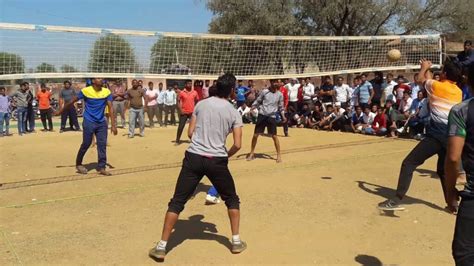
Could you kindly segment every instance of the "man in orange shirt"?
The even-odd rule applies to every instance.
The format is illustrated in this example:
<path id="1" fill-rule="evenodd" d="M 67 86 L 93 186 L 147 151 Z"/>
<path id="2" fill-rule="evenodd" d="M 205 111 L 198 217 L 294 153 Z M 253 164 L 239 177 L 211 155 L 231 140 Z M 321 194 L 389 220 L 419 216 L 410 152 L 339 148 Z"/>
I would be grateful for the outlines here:
<path id="1" fill-rule="evenodd" d="M 187 80 L 185 84 L 185 88 L 179 92 L 178 97 L 178 108 L 180 116 L 175 145 L 179 145 L 181 141 L 180 140 L 183 131 L 185 126 L 188 119 L 190 119 L 194 111 L 195 104 L 199 99 L 198 93 L 194 90 L 192 90 L 192 80 Z"/>
<path id="2" fill-rule="evenodd" d="M 286 87 L 284 86 L 285 84 L 281 81 L 283 80 L 279 80 L 280 84 L 280 88 L 279 89 L 283 96 L 284 102 L 284 113 L 286 117 L 286 122 L 284 123 L 283 124 L 284 133 L 285 137 L 288 137 L 288 106 L 289 100 L 288 91 Z"/>
<path id="3" fill-rule="evenodd" d="M 39 103 L 39 107 L 41 119 L 43 126 L 43 132 L 49 131 L 53 131 L 52 115 L 51 104 L 50 106 L 51 96 L 52 94 L 43 82 L 41 85 L 41 90 L 37 93 L 36 97 Z M 47 127 L 46 120 L 48 120 L 48 126 L 50 127 Z"/>
<path id="4" fill-rule="evenodd" d="M 430 61 L 425 60 L 421 60 L 421 67 L 417 82 L 424 87 L 428 95 L 428 106 L 420 111 L 422 113 L 429 113 L 430 121 L 426 128 L 426 136 L 407 156 L 402 163 L 396 192 L 393 198 L 387 200 L 378 205 L 379 210 L 392 211 L 404 210 L 403 203 L 403 199 L 409 188 L 415 169 L 434 155 L 438 155 L 437 169 L 437 173 L 440 179 L 442 188 L 448 211 L 455 213 L 457 208 L 457 201 L 453 201 L 447 197 L 447 192 L 445 182 L 444 164 L 446 155 L 446 149 L 448 138 L 448 116 L 452 107 L 462 101 L 462 90 L 455 84 L 462 76 L 461 68 L 449 60 L 444 63 L 440 81 L 433 79 L 430 70 L 432 65 Z"/>

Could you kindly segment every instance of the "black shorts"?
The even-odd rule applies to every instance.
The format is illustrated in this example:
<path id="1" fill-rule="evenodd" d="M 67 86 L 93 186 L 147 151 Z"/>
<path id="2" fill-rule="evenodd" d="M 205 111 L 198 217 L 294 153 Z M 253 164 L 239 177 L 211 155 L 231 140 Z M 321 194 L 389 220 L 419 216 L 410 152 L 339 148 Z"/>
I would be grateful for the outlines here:
<path id="1" fill-rule="evenodd" d="M 463 198 L 461 201 L 456 219 L 455 231 L 452 245 L 452 249 L 453 257 L 455 261 L 456 265 L 474 265 L 474 230 L 472 230 L 474 223 L 474 199 L 470 198 Z"/>
<path id="2" fill-rule="evenodd" d="M 275 118 L 268 116 L 258 114 L 257 121 L 255 127 L 254 133 L 257 134 L 263 134 L 265 130 L 266 127 L 267 129 L 267 133 L 270 135 L 276 135 L 277 133 L 277 123 Z"/>

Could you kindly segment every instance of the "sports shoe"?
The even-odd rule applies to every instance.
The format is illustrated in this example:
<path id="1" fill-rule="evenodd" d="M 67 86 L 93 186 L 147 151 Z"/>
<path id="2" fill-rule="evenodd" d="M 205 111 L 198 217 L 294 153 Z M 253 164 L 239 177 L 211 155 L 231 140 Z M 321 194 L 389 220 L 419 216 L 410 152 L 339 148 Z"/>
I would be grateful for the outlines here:
<path id="1" fill-rule="evenodd" d="M 247 247 L 247 246 L 246 242 L 242 241 L 239 242 L 241 243 L 236 243 L 238 244 L 232 242 L 231 245 L 232 245 L 231 252 L 235 254 L 237 254 L 243 252 Z"/>
<path id="2" fill-rule="evenodd" d="M 156 247 L 152 247 L 154 248 L 150 249 L 149 254 L 150 257 L 157 260 L 162 261 L 164 260 L 166 254 L 166 250 L 164 249 L 157 249 Z"/>
<path id="3" fill-rule="evenodd" d="M 78 173 L 83 174 L 87 174 L 88 171 L 87 168 L 82 165 L 78 165 L 77 164 L 76 169 L 78 172 Z"/>
<path id="4" fill-rule="evenodd" d="M 105 170 L 107 169 L 102 168 L 101 169 L 97 169 L 97 173 L 105 176 L 110 176 L 113 174 L 107 171 Z"/>
<path id="5" fill-rule="evenodd" d="M 397 132 L 401 134 L 402 133 L 404 132 L 405 128 L 403 127 L 400 128 L 399 129 L 398 127 Z"/>
<path id="6" fill-rule="evenodd" d="M 378 209 L 386 211 L 401 211 L 406 209 L 402 206 L 401 205 L 401 200 L 395 197 L 396 198 L 389 199 L 385 201 L 378 204 Z"/>
<path id="7" fill-rule="evenodd" d="M 206 196 L 206 203 L 211 204 L 217 204 L 221 202 L 219 198 L 208 194 Z"/>

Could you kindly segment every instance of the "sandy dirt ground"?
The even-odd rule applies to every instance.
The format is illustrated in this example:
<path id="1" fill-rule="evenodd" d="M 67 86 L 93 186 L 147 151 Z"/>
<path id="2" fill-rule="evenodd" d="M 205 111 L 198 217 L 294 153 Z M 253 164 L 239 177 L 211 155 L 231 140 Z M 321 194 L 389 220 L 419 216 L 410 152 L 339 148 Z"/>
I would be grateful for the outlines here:
<path id="1" fill-rule="evenodd" d="M 244 156 L 249 151 L 253 126 L 245 126 L 243 148 L 230 163 L 241 201 L 241 236 L 248 244 L 248 249 L 240 255 L 232 255 L 229 251 L 230 228 L 224 203 L 212 206 L 204 204 L 205 193 L 210 183 L 205 177 L 194 198 L 188 202 L 168 245 L 167 264 L 325 264 L 374 265 L 403 264 L 452 265 L 451 246 L 455 217 L 443 211 L 444 205 L 440 184 L 434 173 L 436 158 L 430 159 L 416 171 L 408 195 L 406 212 L 382 213 L 376 209 L 376 204 L 394 195 L 401 161 L 417 142 L 331 132 L 321 132 L 304 129 L 290 129 L 290 138 L 281 138 L 284 163 L 275 164 L 273 143 L 270 138 L 260 138 L 257 148 L 258 160 L 246 162 Z M 148 251 L 159 239 L 167 203 L 172 195 L 180 164 L 187 144 L 176 147 L 172 144 L 177 127 L 147 129 L 145 138 L 126 139 L 126 130 L 119 128 L 119 136 L 109 137 L 108 158 L 113 176 L 103 177 L 95 174 L 96 150 L 90 149 L 84 161 L 91 170 L 88 175 L 77 175 L 74 169 L 75 156 L 81 141 L 81 132 L 39 133 L 0 139 L 0 229 L 0 265 L 27 264 L 91 265 L 102 264 L 151 265 L 156 263 L 148 257 Z"/>

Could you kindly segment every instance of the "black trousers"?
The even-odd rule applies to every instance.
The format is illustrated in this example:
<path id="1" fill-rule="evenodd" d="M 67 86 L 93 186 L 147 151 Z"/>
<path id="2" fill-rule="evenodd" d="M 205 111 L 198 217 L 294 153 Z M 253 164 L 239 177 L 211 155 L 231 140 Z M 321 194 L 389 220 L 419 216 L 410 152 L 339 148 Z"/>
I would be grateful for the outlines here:
<path id="1" fill-rule="evenodd" d="M 201 179 L 202 179 L 205 174 L 209 179 L 225 203 L 228 209 L 239 209 L 240 203 L 238 195 L 237 196 L 233 178 L 228 168 L 228 157 L 206 157 L 192 153 L 186 151 L 182 166 L 176 185 L 174 194 L 168 205 L 168 212 L 179 213 L 183 211 L 185 205 L 188 200 L 193 194 Z"/>
<path id="2" fill-rule="evenodd" d="M 454 237 L 452 245 L 452 254 L 454 259 L 457 266 L 470 266 L 474 265 L 474 199 L 463 198 L 460 204 L 456 220 L 455 230 Z"/>
<path id="3" fill-rule="evenodd" d="M 191 119 L 192 114 L 181 114 L 179 119 L 179 123 L 177 131 L 176 142 L 179 142 L 183 131 L 185 126 L 188 119 Z"/>
<path id="4" fill-rule="evenodd" d="M 419 166 L 423 164 L 429 158 L 436 154 L 438 155 L 437 167 L 436 171 L 441 181 L 443 191 L 443 195 L 446 197 L 444 182 L 445 178 L 444 171 L 444 164 L 446 153 L 446 149 L 445 144 L 438 140 L 432 137 L 427 137 L 418 143 L 418 144 L 408 155 L 404 160 L 401 167 L 398 183 L 397 190 L 397 196 L 401 198 L 405 196 L 409 188 L 413 175 L 414 170 Z"/>
<path id="5" fill-rule="evenodd" d="M 44 129 L 49 131 L 53 130 L 52 115 L 52 110 L 50 109 L 43 109 L 45 110 L 40 110 L 40 115 L 42 124 Z M 47 120 L 49 128 L 47 127 L 46 120 Z"/>

